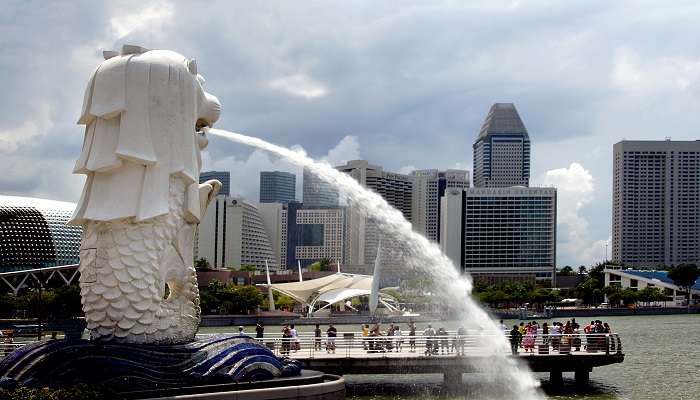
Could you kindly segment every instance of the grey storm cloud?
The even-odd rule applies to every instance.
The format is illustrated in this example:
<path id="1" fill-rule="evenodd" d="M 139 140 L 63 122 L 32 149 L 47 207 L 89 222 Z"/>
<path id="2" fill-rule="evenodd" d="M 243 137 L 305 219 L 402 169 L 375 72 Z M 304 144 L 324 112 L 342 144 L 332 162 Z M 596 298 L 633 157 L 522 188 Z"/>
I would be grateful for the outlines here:
<path id="1" fill-rule="evenodd" d="M 587 225 L 571 239 L 560 235 L 559 264 L 592 263 L 600 252 L 586 250 L 610 237 L 611 145 L 621 139 L 694 139 L 698 136 L 700 81 L 700 6 L 694 2 L 595 1 L 371 2 L 249 2 L 237 1 L 179 2 L 161 0 L 112 2 L 6 2 L 0 15 L 0 113 L 0 193 L 38 196 L 76 201 L 83 179 L 70 173 L 82 142 L 82 129 L 75 124 L 88 75 L 100 63 L 100 50 L 119 48 L 126 43 L 152 48 L 168 48 L 196 58 L 208 90 L 220 97 L 224 111 L 218 127 L 255 135 L 285 146 L 300 145 L 312 156 L 321 157 L 351 135 L 362 156 L 389 169 L 471 167 L 472 143 L 492 102 L 515 102 L 533 141 L 532 182 L 560 185 L 560 226 Z M 207 158 L 216 167 L 256 168 L 285 166 L 235 144 L 212 138 Z M 255 175 L 238 184 L 244 195 L 255 199 Z M 570 203 L 583 196 L 585 203 Z M 581 242 L 580 252 L 573 241 Z"/>

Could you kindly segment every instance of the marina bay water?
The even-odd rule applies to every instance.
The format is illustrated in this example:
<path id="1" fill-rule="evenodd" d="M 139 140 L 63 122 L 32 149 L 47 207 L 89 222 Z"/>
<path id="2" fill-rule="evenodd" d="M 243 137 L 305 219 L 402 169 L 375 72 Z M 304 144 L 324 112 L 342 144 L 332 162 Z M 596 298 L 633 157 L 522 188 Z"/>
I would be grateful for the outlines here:
<path id="1" fill-rule="evenodd" d="M 413 271 L 432 279 L 436 289 L 432 295 L 434 299 L 450 305 L 458 315 L 460 323 L 473 332 L 485 332 L 482 348 L 494 352 L 487 362 L 483 362 L 473 366 L 482 373 L 484 381 L 498 383 L 498 397 L 522 400 L 543 398 L 539 389 L 539 382 L 526 367 L 514 359 L 507 356 L 508 344 L 495 323 L 470 295 L 472 284 L 468 276 L 463 275 L 447 256 L 442 253 L 438 246 L 413 230 L 410 222 L 406 220 L 401 212 L 391 206 L 378 194 L 365 188 L 351 176 L 338 171 L 328 164 L 315 161 L 303 153 L 270 143 L 258 138 L 219 129 L 207 129 L 207 133 L 270 152 L 300 166 L 308 168 L 311 172 L 334 186 L 354 210 L 376 223 L 380 237 L 386 238 L 399 244 L 401 250 L 398 254 L 407 272 Z"/>

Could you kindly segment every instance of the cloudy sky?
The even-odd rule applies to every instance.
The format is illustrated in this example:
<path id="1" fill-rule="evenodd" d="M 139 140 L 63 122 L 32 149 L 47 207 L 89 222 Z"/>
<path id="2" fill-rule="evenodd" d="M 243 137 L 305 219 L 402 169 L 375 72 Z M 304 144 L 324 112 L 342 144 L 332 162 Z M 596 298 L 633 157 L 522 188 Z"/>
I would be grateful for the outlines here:
<path id="1" fill-rule="evenodd" d="M 700 123 L 700 4 L 696 1 L 512 1 L 382 2 L 370 1 L 276 2 L 222 1 L 188 2 L 138 0 L 130 2 L 77 2 L 5 1 L 0 20 L 0 193 L 77 201 L 84 178 L 71 175 L 72 165 L 81 148 L 83 131 L 76 123 L 87 78 L 101 60 L 101 50 L 119 49 L 123 43 L 175 50 L 198 60 L 199 71 L 207 78 L 206 88 L 222 100 L 224 111 L 218 127 L 255 135 L 285 146 L 300 146 L 315 157 L 338 163 L 362 157 L 391 170 L 407 172 L 414 168 L 472 168 L 472 143 L 492 102 L 515 102 L 532 140 L 532 184 L 555 185 L 559 190 L 559 222 L 558 265 L 590 264 L 604 258 L 604 243 L 610 238 L 612 145 L 622 139 L 697 139 Z M 207 168 L 232 170 L 232 191 L 251 199 L 257 199 L 258 171 L 275 168 L 297 172 L 295 168 L 266 154 L 213 138 L 205 158 Z"/>

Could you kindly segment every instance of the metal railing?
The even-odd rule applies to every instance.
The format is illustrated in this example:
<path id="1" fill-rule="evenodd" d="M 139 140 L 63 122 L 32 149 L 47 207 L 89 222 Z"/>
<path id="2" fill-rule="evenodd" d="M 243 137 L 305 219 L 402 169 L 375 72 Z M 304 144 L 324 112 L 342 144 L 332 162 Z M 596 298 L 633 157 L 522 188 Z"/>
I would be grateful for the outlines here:
<path id="1" fill-rule="evenodd" d="M 279 356 L 311 358 L 322 357 L 363 357 L 369 355 L 377 357 L 400 357 L 398 353 L 403 353 L 407 356 L 463 356 L 483 354 L 493 352 L 494 335 L 476 334 L 458 335 L 453 331 L 445 335 L 426 336 L 422 335 L 411 336 L 406 334 L 399 336 L 372 336 L 364 337 L 358 332 L 338 332 L 335 338 L 324 336 L 319 338 L 311 334 L 302 334 L 295 338 L 284 338 L 280 334 L 266 335 L 261 339 L 255 339 Z M 520 355 L 569 354 L 585 353 L 602 354 L 622 354 L 622 343 L 618 333 L 601 334 L 574 334 L 546 335 L 539 333 L 531 340 L 524 336 L 515 344 L 516 353 Z M 0 359 L 16 349 L 30 342 L 18 342 L 14 343 L 0 343 Z M 198 335 L 199 338 L 208 337 L 215 334 Z M 510 343 L 510 336 L 505 334 L 505 341 Z M 511 351 L 506 347 L 502 347 L 503 352 Z"/>
<path id="2" fill-rule="evenodd" d="M 408 353 L 404 356 L 463 356 L 485 354 L 493 351 L 494 335 L 474 334 L 461 335 L 451 332 L 446 335 L 426 336 L 420 335 L 412 336 L 404 334 L 400 336 L 370 336 L 366 337 L 354 332 L 338 332 L 337 337 L 317 336 L 302 334 L 295 338 L 285 338 L 280 335 L 269 335 L 257 340 L 279 356 L 287 356 L 293 358 L 346 357 L 363 357 L 370 355 L 377 357 L 397 357 L 399 353 Z M 522 336 L 515 347 L 518 355 L 571 354 L 582 353 L 605 354 L 622 354 L 622 343 L 618 333 L 607 334 L 587 334 L 549 335 L 539 334 L 532 338 Z M 502 346 L 500 351 L 511 352 L 510 348 Z M 504 336 L 507 343 L 511 342 L 509 334 Z"/>

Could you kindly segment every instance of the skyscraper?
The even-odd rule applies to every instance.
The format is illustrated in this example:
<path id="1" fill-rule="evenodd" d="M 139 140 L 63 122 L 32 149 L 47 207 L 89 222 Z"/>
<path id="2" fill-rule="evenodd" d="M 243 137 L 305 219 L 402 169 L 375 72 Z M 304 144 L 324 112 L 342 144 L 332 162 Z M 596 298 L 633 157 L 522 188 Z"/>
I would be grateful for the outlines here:
<path id="1" fill-rule="evenodd" d="M 260 203 L 271 203 L 276 202 L 283 203 L 287 203 L 295 201 L 296 182 L 296 176 L 291 173 L 279 171 L 262 171 L 260 174 Z"/>
<path id="2" fill-rule="evenodd" d="M 243 265 L 252 265 L 260 269 L 264 269 L 266 260 L 271 268 L 277 268 L 279 259 L 275 256 L 270 239 L 260 214 L 256 206 L 241 199 L 218 195 L 209 206 L 198 227 L 196 235 L 194 248 L 195 258 L 206 258 L 213 268 L 239 268 Z"/>
<path id="3" fill-rule="evenodd" d="M 296 266 L 298 260 L 304 267 L 322 258 L 328 258 L 334 263 L 339 262 L 344 264 L 344 237 L 345 231 L 344 227 L 345 209 L 340 207 L 332 208 L 320 208 L 310 209 L 300 203 L 289 203 L 286 210 L 286 230 L 287 234 L 286 253 L 286 266 Z"/>
<path id="4" fill-rule="evenodd" d="M 330 184 L 311 172 L 307 168 L 303 168 L 303 203 L 305 208 L 312 208 L 335 207 L 339 206 L 339 195 L 337 190 Z"/>
<path id="5" fill-rule="evenodd" d="M 382 244 L 381 261 L 383 267 L 381 280 L 384 284 L 397 285 L 402 277 L 404 264 L 400 259 L 402 254 L 401 243 L 393 238 L 381 233 L 378 223 L 359 211 L 356 205 L 350 204 L 346 213 L 346 263 L 358 266 L 366 266 L 369 273 L 375 261 L 380 240 Z M 382 167 L 370 164 L 364 160 L 353 160 L 342 166 L 335 167 L 340 171 L 347 173 L 354 178 L 364 186 L 371 189 L 379 194 L 391 205 L 401 211 L 408 222 L 412 221 L 412 190 L 413 182 L 410 176 L 384 171 Z"/>
<path id="6" fill-rule="evenodd" d="M 530 164 L 530 142 L 528 133 L 513 103 L 495 103 L 491 108 L 473 146 L 474 162 L 473 170 L 474 187 L 494 187 L 529 186 Z"/>
<path id="7" fill-rule="evenodd" d="M 626 265 L 641 266 L 676 265 L 682 263 L 700 263 L 700 141 L 668 141 L 620 141 L 613 146 L 614 155 L 612 245 L 612 259 Z"/>
<path id="8" fill-rule="evenodd" d="M 199 182 L 202 183 L 206 181 L 212 179 L 216 179 L 218 180 L 223 184 L 219 192 L 220 195 L 230 196 L 230 172 L 226 171 L 204 171 L 200 173 L 200 178 Z"/>
<path id="9" fill-rule="evenodd" d="M 556 255 L 556 188 L 538 188 L 510 187 L 508 188 L 471 188 L 463 190 L 452 189 L 447 192 L 442 202 L 443 216 L 441 228 L 444 236 L 440 243 L 443 250 L 454 263 L 476 278 L 495 282 L 505 280 L 553 280 Z"/>
<path id="10" fill-rule="evenodd" d="M 464 170 L 449 169 L 445 171 L 439 171 L 435 169 L 413 171 L 410 176 L 413 180 L 412 207 L 412 217 L 414 230 L 424 235 L 430 240 L 437 242 L 440 240 L 440 200 L 444 195 L 447 188 L 469 188 L 469 172 Z"/>

